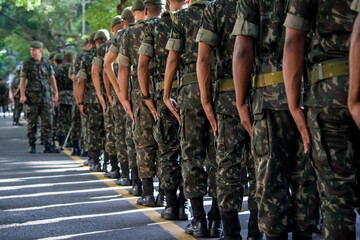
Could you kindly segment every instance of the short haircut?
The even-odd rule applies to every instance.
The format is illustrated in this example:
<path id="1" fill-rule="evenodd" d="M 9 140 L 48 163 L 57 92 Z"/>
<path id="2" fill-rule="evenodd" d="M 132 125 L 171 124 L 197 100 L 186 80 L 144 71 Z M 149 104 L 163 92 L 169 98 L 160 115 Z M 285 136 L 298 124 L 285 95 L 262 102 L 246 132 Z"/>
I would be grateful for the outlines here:
<path id="1" fill-rule="evenodd" d="M 164 8 L 164 5 L 158 4 L 146 4 L 145 7 L 152 15 L 160 15 Z"/>

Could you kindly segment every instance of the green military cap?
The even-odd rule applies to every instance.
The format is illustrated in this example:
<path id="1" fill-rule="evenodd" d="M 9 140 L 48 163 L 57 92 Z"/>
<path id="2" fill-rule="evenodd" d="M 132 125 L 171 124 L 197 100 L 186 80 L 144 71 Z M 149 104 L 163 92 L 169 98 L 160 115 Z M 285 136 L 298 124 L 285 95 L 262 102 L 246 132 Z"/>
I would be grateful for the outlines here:
<path id="1" fill-rule="evenodd" d="M 130 7 L 128 7 L 124 9 L 121 14 L 122 19 L 124 19 L 128 18 L 133 17 L 133 14 L 131 10 L 132 8 Z"/>
<path id="2" fill-rule="evenodd" d="M 30 44 L 30 48 L 37 48 L 38 49 L 43 48 L 43 43 L 39 41 L 32 41 Z"/>
<path id="3" fill-rule="evenodd" d="M 49 56 L 49 59 L 54 59 L 54 58 L 56 54 L 56 52 L 51 52 Z"/>
<path id="4" fill-rule="evenodd" d="M 143 0 L 136 0 L 133 2 L 132 9 L 130 10 L 135 11 L 140 10 L 138 11 L 143 11 L 145 7 L 144 5 Z"/>
<path id="5" fill-rule="evenodd" d="M 65 54 L 65 56 L 74 56 L 74 52 L 70 51 L 67 51 Z"/>
<path id="6" fill-rule="evenodd" d="M 96 41 L 94 39 L 97 32 L 98 31 L 94 31 L 93 34 L 92 32 L 89 38 L 89 41 L 92 42 Z"/>
<path id="7" fill-rule="evenodd" d="M 144 0 L 144 5 L 150 4 L 165 5 L 166 5 L 166 1 L 164 0 Z"/>
<path id="8" fill-rule="evenodd" d="M 109 39 L 109 35 L 110 37 L 108 30 L 104 29 L 100 29 L 100 31 L 99 29 L 95 35 L 94 39 L 95 41 L 99 39 Z"/>
<path id="9" fill-rule="evenodd" d="M 121 23 L 122 19 L 122 16 L 120 15 L 118 15 L 112 19 L 111 23 L 110 28 L 112 28 L 116 25 Z"/>
<path id="10" fill-rule="evenodd" d="M 61 53 L 57 53 L 54 58 L 56 60 L 63 60 L 64 59 L 64 55 Z"/>

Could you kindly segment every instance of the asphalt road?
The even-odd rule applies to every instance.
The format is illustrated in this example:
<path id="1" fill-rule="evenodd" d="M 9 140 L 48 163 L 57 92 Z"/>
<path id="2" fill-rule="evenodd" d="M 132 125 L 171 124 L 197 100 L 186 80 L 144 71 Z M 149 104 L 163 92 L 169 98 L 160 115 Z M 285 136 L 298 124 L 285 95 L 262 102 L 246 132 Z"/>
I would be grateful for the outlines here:
<path id="1" fill-rule="evenodd" d="M 0 119 L 0 239 L 12 240 L 20 239 L 127 239 L 145 240 L 195 239 L 191 236 L 186 234 L 183 230 L 189 221 L 168 221 L 161 218 L 160 213 L 163 208 L 152 208 L 136 206 L 137 197 L 128 194 L 129 187 L 120 187 L 111 180 L 103 177 L 102 173 L 90 173 L 87 167 L 82 166 L 83 159 L 70 156 L 70 152 L 66 150 L 59 154 L 43 154 L 43 146 L 37 145 L 37 154 L 27 154 L 28 146 L 26 136 L 26 126 L 16 127 L 11 125 L 12 119 L 9 117 Z M 246 239 L 248 215 L 246 197 L 243 206 L 243 211 L 238 214 L 241 222 L 243 239 Z M 207 212 L 210 208 L 211 199 L 206 197 L 205 205 Z M 318 236 L 313 239 L 323 239 Z"/>

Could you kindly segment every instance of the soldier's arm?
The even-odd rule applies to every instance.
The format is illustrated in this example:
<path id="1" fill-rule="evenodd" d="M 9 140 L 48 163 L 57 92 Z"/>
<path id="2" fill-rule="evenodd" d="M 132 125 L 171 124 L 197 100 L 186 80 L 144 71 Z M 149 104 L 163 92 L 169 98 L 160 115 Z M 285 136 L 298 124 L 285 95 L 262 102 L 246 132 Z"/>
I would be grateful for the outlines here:
<path id="1" fill-rule="evenodd" d="M 119 81 L 119 85 L 121 90 L 120 93 L 120 100 L 125 110 L 130 116 L 133 122 L 135 121 L 130 102 L 128 98 L 129 83 L 130 77 L 130 66 L 125 66 L 120 64 L 119 67 L 119 76 L 118 74 Z"/>
<path id="2" fill-rule="evenodd" d="M 25 77 L 20 77 L 20 102 L 22 104 L 24 104 L 26 100 L 25 91 L 26 86 Z"/>
<path id="3" fill-rule="evenodd" d="M 119 96 L 120 91 L 119 88 L 114 71 L 113 70 L 112 65 L 115 61 L 117 57 L 116 53 L 109 51 L 105 59 L 104 64 L 104 68 L 107 75 L 110 81 L 110 82 L 114 88 L 114 89 L 118 96 Z"/>
<path id="4" fill-rule="evenodd" d="M 111 84 L 109 79 L 105 71 L 103 71 L 103 76 L 104 84 L 107 96 L 111 106 L 112 104 L 113 106 L 113 101 L 111 93 Z"/>
<path id="5" fill-rule="evenodd" d="M 101 70 L 100 67 L 95 64 L 92 64 L 91 72 L 92 80 L 93 83 L 97 94 L 97 96 L 102 106 L 103 110 L 104 113 L 106 109 L 106 104 L 104 99 L 102 95 L 100 83 L 100 74 Z"/>
<path id="6" fill-rule="evenodd" d="M 56 80 L 54 75 L 51 75 L 50 78 L 50 84 L 53 90 L 53 101 L 54 107 L 57 107 L 58 105 L 58 90 Z"/>

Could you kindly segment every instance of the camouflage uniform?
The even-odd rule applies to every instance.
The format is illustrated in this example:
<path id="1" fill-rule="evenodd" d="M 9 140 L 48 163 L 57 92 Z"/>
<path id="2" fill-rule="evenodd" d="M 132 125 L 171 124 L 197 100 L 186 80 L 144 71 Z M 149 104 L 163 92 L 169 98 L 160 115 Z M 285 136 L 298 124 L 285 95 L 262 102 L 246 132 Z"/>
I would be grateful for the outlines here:
<path id="1" fill-rule="evenodd" d="M 26 95 L 28 102 L 28 130 L 27 135 L 30 147 L 34 145 L 36 140 L 36 135 L 38 115 L 41 119 L 41 127 L 44 141 L 47 142 L 53 137 L 52 127 L 54 110 L 53 106 L 51 93 L 52 93 L 49 80 L 50 76 L 55 74 L 53 69 L 48 59 L 44 58 L 43 57 L 40 61 L 36 61 L 32 58 L 23 63 L 21 72 L 20 77 L 24 77 L 27 81 L 26 90 Z"/>
<path id="2" fill-rule="evenodd" d="M 67 134 L 71 126 L 71 114 L 73 98 L 72 87 L 72 81 L 68 78 L 68 74 L 70 66 L 70 64 L 64 65 L 55 67 L 55 75 L 57 83 L 59 95 L 59 100 L 57 120 L 57 130 L 56 135 L 60 137 L 65 137 Z"/>
<path id="3" fill-rule="evenodd" d="M 80 70 L 78 74 L 78 78 L 86 79 L 85 90 L 85 100 L 84 102 L 87 108 L 88 112 L 88 123 L 89 145 L 89 151 L 94 152 L 99 152 L 104 149 L 103 146 L 103 141 L 105 136 L 104 125 L 104 120 L 103 111 L 99 99 L 98 99 L 94 85 L 92 81 L 91 74 L 92 61 L 96 54 L 96 49 L 92 49 L 81 59 L 81 65 Z M 103 94 L 104 92 L 104 88 L 102 83 L 101 85 Z"/>
<path id="4" fill-rule="evenodd" d="M 181 170 L 179 162 L 180 148 L 179 140 L 177 135 L 179 126 L 177 119 L 175 117 L 163 102 L 163 89 L 166 64 L 166 60 L 168 52 L 165 48 L 167 42 L 169 38 L 172 27 L 172 20 L 169 12 L 164 12 L 160 18 L 155 19 L 150 23 L 146 27 L 143 41 L 138 54 L 148 56 L 154 59 L 154 63 L 155 67 L 154 72 L 154 79 L 156 79 L 156 88 L 155 101 L 158 117 L 153 128 L 154 136 L 159 148 L 159 177 L 161 180 L 162 188 L 165 190 L 175 190 L 179 187 L 181 179 Z M 172 98 L 177 99 L 177 82 L 176 87 L 172 89 Z"/>
<path id="5" fill-rule="evenodd" d="M 113 110 L 114 110 L 107 98 L 105 93 L 103 93 L 103 96 L 105 100 L 106 104 L 106 110 L 104 114 L 104 123 L 106 138 L 106 145 L 105 143 L 106 152 L 110 155 L 117 155 L 116 146 L 115 129 L 114 114 Z M 103 68 L 104 58 L 106 53 L 111 45 L 113 41 L 114 40 L 110 40 L 100 45 L 96 50 L 96 55 L 93 60 L 92 64 L 96 65 L 97 66 L 101 69 L 100 74 L 100 81 L 103 85 Z"/>
<path id="6" fill-rule="evenodd" d="M 310 44 L 307 57 L 313 70 L 309 76 L 312 83 L 310 89 L 304 96 L 304 104 L 307 108 L 307 123 L 311 137 L 311 155 L 318 179 L 317 182 L 321 200 L 321 206 L 323 217 L 323 225 L 325 239 L 355 239 L 355 231 L 356 215 L 354 211 L 356 200 L 355 194 L 356 178 L 359 161 L 360 137 L 358 129 L 352 119 L 347 106 L 348 89 L 349 81 L 348 70 L 337 75 L 338 69 L 337 65 L 342 62 L 348 67 L 350 38 L 356 14 L 350 10 L 351 1 L 304 0 L 291 2 L 284 26 L 306 32 L 314 32 Z M 330 73 L 325 70 L 328 65 L 332 69 Z"/>
<path id="7" fill-rule="evenodd" d="M 262 87 L 255 87 L 252 99 L 253 104 L 252 108 L 254 121 L 253 126 L 252 151 L 255 161 L 256 175 L 259 228 L 268 235 L 275 234 L 286 234 L 290 231 L 311 233 L 311 229 L 318 223 L 318 204 L 315 175 L 307 155 L 303 154 L 303 147 L 300 135 L 288 109 L 284 83 Z M 232 34 L 237 35 L 244 35 L 254 38 L 256 51 L 254 71 L 255 75 L 279 72 L 282 80 L 281 65 L 281 54 L 279 54 L 279 46 L 282 34 L 282 24 L 285 17 L 284 11 L 285 5 L 283 1 L 274 0 L 268 1 L 240 0 L 238 8 L 238 18 Z M 264 12 L 258 9 L 272 9 Z M 292 195 L 288 192 L 291 187 Z"/>
<path id="8" fill-rule="evenodd" d="M 207 192 L 207 183 L 208 175 L 204 168 L 204 162 L 208 156 L 210 168 L 216 168 L 216 160 L 213 134 L 210 128 L 210 124 L 201 105 L 200 92 L 196 75 L 196 66 L 198 45 L 195 41 L 196 35 L 199 28 L 202 13 L 205 7 L 210 2 L 206 1 L 195 2 L 197 1 L 192 1 L 189 8 L 178 11 L 174 16 L 172 34 L 165 49 L 179 52 L 180 56 L 180 63 L 183 70 L 182 84 L 178 96 L 178 104 L 182 125 L 180 131 L 180 142 L 182 158 L 181 166 L 184 183 L 184 192 L 186 198 L 192 199 L 204 196 Z M 216 197 L 216 186 L 210 186 L 209 196 Z M 184 84 L 184 78 L 190 79 L 189 84 Z"/>
<path id="9" fill-rule="evenodd" d="M 143 101 L 139 83 L 137 77 L 138 56 L 138 51 L 141 44 L 141 39 L 143 38 L 146 25 L 150 20 L 139 21 L 134 25 L 125 30 L 121 42 L 118 59 L 120 65 L 125 66 L 132 66 L 131 76 L 133 85 L 133 88 L 131 94 L 131 99 L 135 122 L 132 128 L 136 151 L 136 160 L 140 179 L 148 178 L 154 178 L 156 173 L 156 159 L 157 145 L 153 135 L 153 131 L 152 129 L 154 122 L 153 116 L 144 101 Z"/>
<path id="10" fill-rule="evenodd" d="M 8 90 L 7 83 L 5 81 L 1 81 L 0 84 L 0 107 L 2 108 L 4 119 L 5 117 L 5 112 L 7 111 L 8 105 L 7 107 L 8 103 L 9 89 Z"/>
<path id="11" fill-rule="evenodd" d="M 13 117 L 15 121 L 18 121 L 20 117 L 21 113 L 23 109 L 23 105 L 20 102 L 20 90 L 17 95 L 12 97 L 14 97 L 14 110 Z M 20 80 L 20 76 L 17 76 L 12 80 L 11 85 L 11 89 L 13 94 L 15 94 L 15 93 L 19 87 Z"/>
<path id="12" fill-rule="evenodd" d="M 71 115 L 71 122 L 72 130 L 70 136 L 73 141 L 77 141 L 81 139 L 81 133 L 82 129 L 81 124 L 81 114 L 79 109 L 76 103 L 75 97 L 74 97 L 72 102 Z M 77 80 L 74 67 L 74 63 L 76 60 L 71 64 L 71 65 L 68 73 L 72 75 L 72 80 L 75 82 L 77 82 Z"/>

